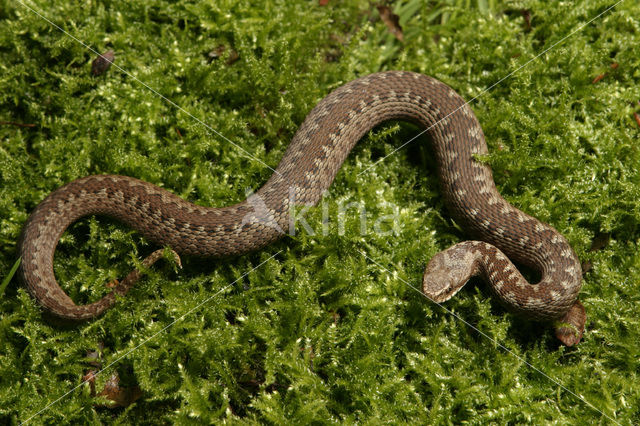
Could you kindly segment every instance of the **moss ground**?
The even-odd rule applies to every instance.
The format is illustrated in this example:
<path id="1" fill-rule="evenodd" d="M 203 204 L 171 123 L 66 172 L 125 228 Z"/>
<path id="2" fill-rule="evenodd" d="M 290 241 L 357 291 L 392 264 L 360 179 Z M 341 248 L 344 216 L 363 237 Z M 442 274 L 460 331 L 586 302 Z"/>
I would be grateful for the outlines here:
<path id="1" fill-rule="evenodd" d="M 259 252 L 217 262 L 186 258 L 179 272 L 169 261 L 153 268 L 119 305 L 97 320 L 77 325 L 60 324 L 45 315 L 14 278 L 0 286 L 0 423 L 160 423 L 235 422 L 297 423 L 364 422 L 484 423 L 640 424 L 640 180 L 639 125 L 632 114 L 640 112 L 640 5 L 628 0 L 605 12 L 613 1 L 552 2 L 444 1 L 408 0 L 391 3 L 405 35 L 402 43 L 391 34 L 369 2 L 257 1 L 43 2 L 0 1 L 0 282 L 10 277 L 20 231 L 31 210 L 50 192 L 73 179 L 96 173 L 123 174 L 146 180 L 202 205 L 223 206 L 245 199 L 245 188 L 259 188 L 268 178 L 275 166 L 305 115 L 327 92 L 359 76 L 386 69 L 415 70 L 443 80 L 472 103 L 492 151 L 489 158 L 499 190 L 512 204 L 552 225 L 566 235 L 586 267 L 581 298 L 590 319 L 584 341 L 574 348 L 559 347 L 549 329 L 506 313 L 481 285 L 470 285 L 445 306 L 475 328 L 425 300 L 409 286 L 419 286 L 423 266 L 437 252 L 466 237 L 444 210 L 426 141 L 421 138 L 376 164 L 417 133 L 415 128 L 391 122 L 375 130 L 354 149 L 328 194 L 329 232 L 321 232 L 323 209 L 311 209 L 306 218 L 315 235 L 303 230 Z M 154 248 L 137 233 L 105 218 L 84 218 L 61 238 L 54 265 L 57 279 L 77 302 L 93 301 L 108 291 L 104 283 L 123 276 Z M 123 386 L 141 388 L 142 397 L 126 408 L 104 408 L 85 385 L 69 393 L 91 366 L 85 354 L 103 344 L 103 366 L 114 363 L 95 380 L 99 390 L 115 370 Z M 72 36 L 101 52 L 113 48 L 118 66 L 95 78 L 89 73 L 94 54 Z M 360 216 L 349 210 L 342 233 L 334 219 L 338 204 L 362 202 L 368 211 L 367 233 L 360 233 Z M 373 232 L 374 220 L 394 213 L 397 235 L 383 236 Z M 229 143 L 198 123 L 198 119 L 234 142 Z M 28 9 L 32 7 L 68 34 Z"/>

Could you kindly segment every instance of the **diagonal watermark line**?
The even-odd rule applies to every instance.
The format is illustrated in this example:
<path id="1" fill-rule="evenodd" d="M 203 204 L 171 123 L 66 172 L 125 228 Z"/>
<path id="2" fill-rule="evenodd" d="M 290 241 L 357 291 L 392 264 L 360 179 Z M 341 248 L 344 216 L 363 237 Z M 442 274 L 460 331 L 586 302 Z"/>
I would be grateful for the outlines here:
<path id="1" fill-rule="evenodd" d="M 186 114 L 210 131 L 234 146 L 242 152 L 247 157 L 261 164 L 281 176 L 281 173 L 271 167 L 228 138 L 188 111 L 150 86 L 146 83 L 142 81 L 132 74 L 112 61 L 111 65 L 137 82 L 174 107 L 180 111 Z M 101 55 L 96 50 L 81 40 L 77 38 L 43 15 L 36 9 L 28 5 L 21 0 L 17 0 L 17 2 L 48 23 L 96 55 Z"/>
<path id="2" fill-rule="evenodd" d="M 502 82 L 512 76 L 531 63 L 572 36 L 577 33 L 625 0 L 618 0 L 616 3 L 609 7 L 587 22 L 581 25 L 576 29 L 535 56 L 487 88 L 483 90 L 477 95 L 454 110 L 449 113 L 444 117 L 437 121 L 433 124 L 416 135 L 396 149 L 359 173 L 358 176 L 368 171 L 376 166 L 387 158 L 403 148 L 450 116 L 454 114 L 489 91 Z"/>
<path id="3" fill-rule="evenodd" d="M 616 424 L 621 424 L 614 419 L 606 414 L 594 405 L 588 401 L 582 396 L 572 391 L 563 385 L 558 381 L 524 359 L 506 347 L 495 339 L 491 337 L 474 326 L 454 312 L 437 302 L 431 299 L 420 290 L 405 280 L 401 276 L 396 275 L 401 281 L 425 298 L 435 304 L 454 317 L 486 338 L 505 351 L 519 360 L 567 392 L 583 402 L 591 408 L 598 412 L 602 415 Z M 365 252 L 361 251 L 359 252 L 369 261 L 393 275 L 393 272 L 371 258 Z"/>
<path id="4" fill-rule="evenodd" d="M 235 280 L 207 298 L 160 330 L 144 340 L 136 346 L 111 362 L 105 367 L 93 374 L 94 378 L 135 351 L 157 336 L 201 307 L 252 272 L 256 270 L 283 251 L 282 249 L 245 273 Z M 28 418 L 20 424 L 27 424 L 35 417 L 39 415 L 78 389 L 92 378 L 87 378 L 79 384 Z"/>

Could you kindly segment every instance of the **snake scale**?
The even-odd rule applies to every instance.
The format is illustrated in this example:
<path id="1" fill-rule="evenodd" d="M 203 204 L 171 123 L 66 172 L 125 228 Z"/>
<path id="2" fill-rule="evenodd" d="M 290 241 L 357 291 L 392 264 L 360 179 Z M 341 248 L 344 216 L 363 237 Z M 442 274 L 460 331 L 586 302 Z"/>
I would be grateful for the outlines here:
<path id="1" fill-rule="evenodd" d="M 564 237 L 553 228 L 518 210 L 501 197 L 495 186 L 490 167 L 473 157 L 489 153 L 482 130 L 472 110 L 454 90 L 436 79 L 412 72 L 390 71 L 364 76 L 339 87 L 323 99 L 308 115 L 293 138 L 275 172 L 252 197 L 259 197 L 272 224 L 261 220 L 250 199 L 225 208 L 208 208 L 195 205 L 151 184 L 129 177 L 110 175 L 95 175 L 76 180 L 53 192 L 35 208 L 24 227 L 19 248 L 22 259 L 20 274 L 29 291 L 42 306 L 57 316 L 70 319 L 87 319 L 99 315 L 116 302 L 115 294 L 124 294 L 138 277 L 127 278 L 105 297 L 88 305 L 77 306 L 59 286 L 53 273 L 53 259 L 58 240 L 69 225 L 83 216 L 98 214 L 113 217 L 142 233 L 149 240 L 183 254 L 208 257 L 240 254 L 263 247 L 281 237 L 288 227 L 292 206 L 316 204 L 333 180 L 352 147 L 372 128 L 386 120 L 405 120 L 426 129 L 431 141 L 442 191 L 447 208 L 454 218 L 476 241 L 465 241 L 435 255 L 426 268 L 423 280 L 423 292 L 436 303 L 450 299 L 473 275 L 481 275 L 489 284 L 492 292 L 506 307 L 531 319 L 554 322 L 557 337 L 566 345 L 576 344 L 581 338 L 586 316 L 577 296 L 581 286 L 581 267 L 576 255 Z M 531 285 L 511 262 L 524 265 L 540 273 L 541 280 Z"/>

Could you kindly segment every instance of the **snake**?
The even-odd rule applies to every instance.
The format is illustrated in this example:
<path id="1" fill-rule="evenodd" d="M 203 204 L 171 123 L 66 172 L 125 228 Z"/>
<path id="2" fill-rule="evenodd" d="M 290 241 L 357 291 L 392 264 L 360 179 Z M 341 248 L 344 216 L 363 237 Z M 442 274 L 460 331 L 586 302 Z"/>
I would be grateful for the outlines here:
<path id="1" fill-rule="evenodd" d="M 98 301 L 77 306 L 56 281 L 53 269 L 54 253 L 59 239 L 70 224 L 85 216 L 100 215 L 111 217 L 136 230 L 152 242 L 181 254 L 199 257 L 216 257 L 237 255 L 262 248 L 285 235 L 297 207 L 317 204 L 334 179 L 352 148 L 369 131 L 388 120 L 405 121 L 416 125 L 427 134 L 436 163 L 438 179 L 445 205 L 451 216 L 472 239 L 458 243 L 432 257 L 424 272 L 422 290 L 425 296 L 439 304 L 451 298 L 475 275 L 486 281 L 493 296 L 509 310 L 526 318 L 551 324 L 559 341 L 570 347 L 582 339 L 586 315 L 578 296 L 582 283 L 581 265 L 569 242 L 556 229 L 517 209 L 498 193 L 489 163 L 481 159 L 489 153 L 482 129 L 470 106 L 456 91 L 435 78 L 408 71 L 386 71 L 363 76 L 338 87 L 320 101 L 307 116 L 293 137 L 277 167 L 266 183 L 244 201 L 227 207 L 215 208 L 196 205 L 152 184 L 132 177 L 113 175 L 92 175 L 72 181 L 54 191 L 38 204 L 27 219 L 19 241 L 20 275 L 28 290 L 40 305 L 55 316 L 71 320 L 86 320 L 100 315 L 116 303 L 118 295 L 124 295 L 140 275 L 136 270 Z M 529 282 L 519 270 L 520 265 L 539 274 L 539 282 Z M 155 254 L 144 263 L 148 265 L 162 256 Z"/>

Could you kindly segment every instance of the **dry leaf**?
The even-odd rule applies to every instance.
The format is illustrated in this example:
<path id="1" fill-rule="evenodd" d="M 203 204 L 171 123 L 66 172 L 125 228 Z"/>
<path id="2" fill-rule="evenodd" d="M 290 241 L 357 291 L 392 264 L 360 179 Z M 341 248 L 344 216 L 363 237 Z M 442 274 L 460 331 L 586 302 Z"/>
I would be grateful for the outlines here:
<path id="1" fill-rule="evenodd" d="M 215 49 L 211 50 L 208 54 L 208 56 L 211 60 L 215 60 L 220 58 L 226 49 L 224 45 L 218 45 Z"/>
<path id="2" fill-rule="evenodd" d="M 598 251 L 607 246 L 610 240 L 610 233 L 602 233 L 598 232 L 594 237 L 590 249 L 591 252 Z"/>
<path id="3" fill-rule="evenodd" d="M 236 62 L 239 58 L 239 54 L 233 49 L 230 50 L 229 56 L 226 62 L 227 65 L 231 65 Z"/>
<path id="4" fill-rule="evenodd" d="M 96 76 L 100 75 L 107 71 L 111 65 L 114 61 L 115 55 L 113 50 L 108 50 L 108 51 L 100 55 L 95 59 L 93 60 L 92 65 L 92 75 Z"/>
<path id="5" fill-rule="evenodd" d="M 526 9 L 521 10 L 521 12 L 524 21 L 525 31 L 531 31 L 532 27 L 531 22 L 531 14 L 530 10 Z"/>
<path id="6" fill-rule="evenodd" d="M 381 18 L 385 24 L 386 24 L 390 31 L 399 41 L 403 42 L 403 32 L 401 27 L 399 23 L 399 16 L 393 13 L 389 7 L 385 5 L 376 5 L 378 10 Z"/>
<path id="7" fill-rule="evenodd" d="M 118 374 L 114 372 L 110 378 L 107 381 L 102 391 L 98 396 L 103 396 L 113 402 L 108 405 L 111 407 L 126 407 L 130 405 L 142 396 L 142 391 L 137 385 L 130 388 L 119 386 L 119 378 Z"/>
<path id="8" fill-rule="evenodd" d="M 219 45 L 213 50 L 208 53 L 209 58 L 212 60 L 216 60 L 222 57 L 223 53 L 227 50 L 225 45 Z M 239 57 L 238 53 L 233 49 L 231 49 L 228 57 L 225 63 L 228 65 L 230 65 L 237 61 Z"/>
<path id="9" fill-rule="evenodd" d="M 105 384 L 104 388 L 97 396 L 102 396 L 111 401 L 107 403 L 100 402 L 95 405 L 110 407 L 108 408 L 125 407 L 130 405 L 142 396 L 142 391 L 138 386 L 126 387 L 121 387 L 119 383 L 119 376 L 115 371 Z M 88 383 L 90 388 L 90 395 L 94 397 L 96 396 L 96 391 L 95 387 L 96 377 L 101 371 L 102 365 L 101 361 L 104 344 L 99 341 L 97 350 L 91 350 L 86 352 L 86 357 L 89 363 L 95 368 L 86 372 L 82 379 L 82 383 Z"/>
<path id="10" fill-rule="evenodd" d="M 328 5 L 329 1 L 330 0 L 319 0 L 319 4 L 320 6 L 324 6 Z"/>
<path id="11" fill-rule="evenodd" d="M 604 233 L 598 232 L 594 237 L 589 251 L 592 252 L 598 251 L 602 249 L 608 245 L 610 240 L 610 233 Z M 587 260 L 587 261 L 582 262 L 581 267 L 584 274 L 588 272 L 592 269 L 592 262 Z"/>
<path id="12" fill-rule="evenodd" d="M 90 394 L 91 396 L 95 396 L 95 378 L 97 371 L 95 370 L 89 370 L 82 378 L 82 383 L 89 383 L 90 389 Z"/>

